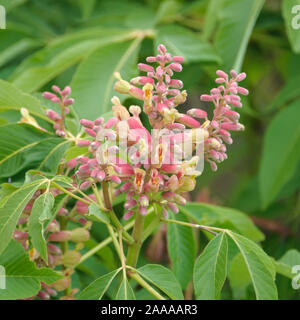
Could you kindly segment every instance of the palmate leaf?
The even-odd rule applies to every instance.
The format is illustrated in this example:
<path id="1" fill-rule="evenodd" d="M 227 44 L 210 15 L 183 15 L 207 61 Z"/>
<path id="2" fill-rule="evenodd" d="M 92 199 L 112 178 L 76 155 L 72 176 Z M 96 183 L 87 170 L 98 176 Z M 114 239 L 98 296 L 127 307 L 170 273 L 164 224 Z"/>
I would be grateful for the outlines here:
<path id="1" fill-rule="evenodd" d="M 238 72 L 240 72 L 249 39 L 253 28 L 264 3 L 264 0 L 224 0 L 221 5 L 223 6 L 218 10 L 219 14 L 220 24 L 216 34 L 215 43 L 218 54 L 222 57 L 225 71 L 228 71 L 232 68 Z"/>
<path id="2" fill-rule="evenodd" d="M 136 271 L 144 278 L 148 281 L 156 286 L 173 300 L 182 300 L 184 299 L 181 288 L 180 284 L 172 272 L 167 268 L 160 265 L 154 264 L 148 264 L 140 268 Z"/>
<path id="3" fill-rule="evenodd" d="M 272 120 L 268 127 L 264 137 L 263 151 L 260 166 L 259 175 L 260 189 L 263 207 L 266 208 L 276 197 L 282 188 L 292 177 L 297 168 L 300 158 L 300 128 L 299 124 L 300 112 L 300 99 L 279 112 Z"/>
<path id="4" fill-rule="evenodd" d="M 155 38 L 155 52 L 158 45 L 162 43 L 166 46 L 168 51 L 174 55 L 179 55 L 184 57 L 186 62 L 195 62 L 199 61 L 214 62 L 220 62 L 220 58 L 210 44 L 194 33 L 185 28 L 174 25 L 172 26 L 162 27 L 158 29 L 157 34 Z"/>
<path id="5" fill-rule="evenodd" d="M 37 198 L 34 202 L 30 216 L 29 221 L 29 234 L 31 237 L 31 241 L 34 247 L 39 253 L 42 259 L 48 264 L 47 249 L 46 241 L 44 235 L 45 222 L 51 218 L 51 212 L 53 208 L 54 204 L 54 198 L 51 192 L 45 192 Z"/>
<path id="6" fill-rule="evenodd" d="M 220 297 L 221 290 L 225 281 L 227 272 L 227 254 L 228 248 L 226 234 L 222 232 L 219 235 L 212 239 L 201 254 L 197 260 L 195 264 L 194 271 L 194 286 L 196 299 L 205 300 L 215 299 L 219 299 Z"/>
<path id="7" fill-rule="evenodd" d="M 102 276 L 94 281 L 87 287 L 82 291 L 78 298 L 78 300 L 101 300 L 103 296 L 113 280 L 116 276 L 120 270 L 120 269 L 111 272 Z"/>
<path id="8" fill-rule="evenodd" d="M 104 46 L 95 51 L 82 62 L 78 68 L 72 80 L 71 84 L 73 92 L 73 96 L 76 101 L 75 107 L 79 117 L 93 119 L 110 110 L 110 100 L 113 95 L 117 95 L 117 93 L 113 92 L 113 85 L 115 80 L 114 76 L 114 72 L 120 72 L 124 79 L 129 79 L 137 74 L 136 64 L 141 40 L 142 39 L 138 38 L 134 40 L 121 43 L 117 43 Z M 124 95 L 119 97 L 124 100 Z"/>
<path id="9" fill-rule="evenodd" d="M 12 193 L 7 197 L 5 202 L 1 204 L 0 211 L 0 254 L 3 252 L 9 243 L 14 230 L 18 220 L 20 216 L 26 205 L 32 197 L 36 190 L 37 190 L 45 183 L 45 179 L 40 179 L 24 185 L 19 189 Z"/>
<path id="10" fill-rule="evenodd" d="M 199 224 L 207 225 L 212 226 L 219 226 L 223 228 L 227 228 L 235 231 L 240 233 L 250 239 L 254 241 L 260 241 L 264 240 L 264 236 L 254 224 L 247 215 L 235 209 L 218 206 L 202 203 L 189 203 L 185 206 L 180 208 L 181 212 L 194 220 Z"/>
<path id="11" fill-rule="evenodd" d="M 38 168 L 43 171 L 55 173 L 58 165 L 70 142 L 66 140 L 40 130 L 28 124 L 9 124 L 0 126 L 0 135 L 1 139 L 0 150 L 0 177 L 10 177 L 25 169 L 32 168 Z"/>
<path id="12" fill-rule="evenodd" d="M 34 263 L 29 260 L 29 256 L 22 246 L 22 245 L 14 241 L 12 241 L 6 249 L 0 256 L 0 265 L 5 268 L 5 280 L 1 279 L 2 275 L 0 275 L 0 281 L 1 283 L 5 282 L 6 287 L 4 290 L 0 290 L 0 300 L 8 299 L 10 300 L 21 299 L 31 297 L 38 293 L 41 287 L 40 282 L 43 282 L 49 284 L 62 278 L 63 277 L 54 271 L 54 270 L 46 268 L 36 268 Z"/>
<path id="13" fill-rule="evenodd" d="M 26 92 L 32 92 L 37 90 L 52 79 L 73 65 L 79 62 L 95 50 L 104 45 L 111 43 L 122 41 L 131 37 L 130 32 L 116 29 L 107 29 L 93 28 L 60 37 L 41 50 L 35 53 L 23 62 L 13 75 L 11 79 L 16 86 Z"/>
<path id="14" fill-rule="evenodd" d="M 167 237 L 168 253 L 172 263 L 172 270 L 176 277 L 179 281 L 183 289 L 185 289 L 191 279 L 192 279 L 194 263 L 196 256 L 196 246 L 193 231 L 191 228 L 176 224 L 170 223 L 167 227 Z M 181 213 L 176 214 L 176 220 L 188 222 L 188 219 Z M 175 218 L 174 214 L 170 213 L 170 218 Z"/>

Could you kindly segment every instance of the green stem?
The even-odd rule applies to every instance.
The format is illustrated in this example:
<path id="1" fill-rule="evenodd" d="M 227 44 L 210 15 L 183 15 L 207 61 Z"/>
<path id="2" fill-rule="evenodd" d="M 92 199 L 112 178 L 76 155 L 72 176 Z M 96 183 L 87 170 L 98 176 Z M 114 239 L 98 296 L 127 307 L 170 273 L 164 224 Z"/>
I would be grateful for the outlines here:
<path id="1" fill-rule="evenodd" d="M 134 240 L 124 229 L 122 224 L 120 222 L 114 211 L 111 203 L 109 191 L 109 187 L 108 182 L 104 181 L 100 184 L 102 185 L 102 189 L 104 202 L 105 207 L 109 212 L 111 220 L 113 224 L 117 229 L 117 231 L 122 231 L 122 233 L 125 239 L 132 243 Z"/>
<path id="2" fill-rule="evenodd" d="M 134 267 L 136 266 L 137 261 L 142 244 L 142 238 L 143 234 L 144 222 L 145 217 L 140 214 L 141 213 L 136 212 L 134 229 L 133 230 L 132 236 L 134 240 L 134 242 L 130 245 L 129 246 L 127 257 L 127 265 Z"/>
<path id="3" fill-rule="evenodd" d="M 144 288 L 157 299 L 160 300 L 167 300 L 161 295 L 151 286 L 136 272 L 134 271 L 135 272 L 130 271 L 129 273 L 130 277 L 137 281 L 140 285 Z"/>
<path id="4" fill-rule="evenodd" d="M 67 194 L 72 197 L 89 205 L 93 202 L 90 202 L 84 199 L 77 196 L 71 192 L 66 189 L 62 187 L 56 183 L 52 181 L 52 185 L 53 185 L 58 189 L 62 191 L 66 194 Z"/>
<path id="5" fill-rule="evenodd" d="M 167 219 L 161 219 L 162 222 L 171 223 L 182 225 L 184 226 L 196 228 L 204 230 L 215 235 L 217 235 L 217 232 L 215 232 L 212 230 L 224 231 L 224 229 L 222 229 L 214 227 L 210 227 L 196 224 L 184 222 L 183 221 Z"/>

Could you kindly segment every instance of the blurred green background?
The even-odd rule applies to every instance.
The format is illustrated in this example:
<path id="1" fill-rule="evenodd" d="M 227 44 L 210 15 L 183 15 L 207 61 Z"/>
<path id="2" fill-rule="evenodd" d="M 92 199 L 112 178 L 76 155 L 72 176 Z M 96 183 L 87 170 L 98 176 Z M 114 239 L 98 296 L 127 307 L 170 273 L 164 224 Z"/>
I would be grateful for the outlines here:
<path id="1" fill-rule="evenodd" d="M 9 0 L 0 2 L 6 9 L 7 25 L 5 30 L 0 30 L 0 78 L 11 83 L 21 90 L 41 98 L 41 92 L 49 89 L 54 83 L 60 86 L 71 85 L 76 102 L 70 125 L 76 131 L 76 119 L 84 117 L 91 119 L 110 111 L 110 100 L 114 93 L 112 89 L 114 80 L 113 72 L 120 71 L 123 78 L 128 80 L 139 73 L 135 65 L 154 53 L 154 48 L 162 42 L 172 54 L 185 56 L 184 70 L 178 75 L 188 92 L 188 99 L 182 110 L 193 107 L 202 107 L 211 112 L 210 107 L 199 100 L 200 94 L 207 93 L 214 85 L 215 71 L 220 68 L 226 71 L 233 69 L 247 73 L 247 79 L 242 83 L 250 92 L 241 111 L 241 121 L 247 129 L 233 135 L 234 144 L 228 147 L 229 159 L 220 165 L 217 173 L 213 173 L 208 166 L 198 181 L 196 190 L 190 196 L 193 201 L 201 201 L 235 208 L 248 214 L 267 236 L 262 245 L 268 254 L 278 259 L 289 249 L 299 248 L 300 178 L 300 29 L 293 29 L 291 23 L 293 18 L 292 7 L 300 2 L 296 0 L 204 0 L 192 1 L 168 0 L 164 1 L 94 0 Z M 0 124 L 18 121 L 20 117 L 19 110 L 12 111 L 5 108 L 4 97 L 10 94 L 4 82 L 0 82 Z M 291 289 L 290 280 L 277 275 L 279 299 L 299 299 L 299 291 Z M 247 298 L 247 292 L 235 290 L 234 297 Z M 300 264 L 300 254 L 293 251 L 293 264 Z M 151 243 L 146 254 L 151 258 Z M 127 99 L 125 105 L 138 102 Z"/>

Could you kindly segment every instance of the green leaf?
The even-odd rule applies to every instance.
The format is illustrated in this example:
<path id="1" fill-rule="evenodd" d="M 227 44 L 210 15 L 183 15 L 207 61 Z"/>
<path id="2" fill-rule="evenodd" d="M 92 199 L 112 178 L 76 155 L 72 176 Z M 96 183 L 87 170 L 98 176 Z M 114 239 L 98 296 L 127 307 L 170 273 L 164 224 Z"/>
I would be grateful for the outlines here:
<path id="1" fill-rule="evenodd" d="M 11 110 L 15 110 L 19 111 L 21 108 L 25 108 L 29 111 L 32 116 L 38 117 L 49 122 L 49 118 L 45 114 L 45 108 L 38 99 L 28 94 L 23 92 L 10 83 L 1 79 L 0 80 L 0 112 Z M 20 116 L 21 119 L 21 113 Z"/>
<path id="2" fill-rule="evenodd" d="M 295 273 L 292 272 L 292 268 L 297 265 L 300 265 L 300 253 L 298 250 L 294 249 L 290 249 L 277 261 L 275 262 L 276 268 L 276 272 L 281 274 L 287 277 L 292 279 L 295 277 Z"/>
<path id="3" fill-rule="evenodd" d="M 94 281 L 87 287 L 82 291 L 78 298 L 78 300 L 101 300 L 111 283 L 120 270 L 120 269 L 111 272 L 102 276 Z"/>
<path id="4" fill-rule="evenodd" d="M 113 93 L 113 85 L 115 80 L 114 76 L 114 72 L 120 72 L 122 77 L 127 80 L 128 80 L 137 74 L 136 64 L 137 62 L 137 55 L 139 51 L 141 38 L 137 38 L 136 40 L 122 43 L 111 44 L 100 48 L 87 57 L 79 66 L 72 80 L 71 84 L 73 92 L 73 96 L 76 102 L 75 107 L 79 117 L 91 119 L 95 119 L 110 109 L 110 99 L 117 93 Z M 120 98 L 124 99 L 124 95 Z"/>
<path id="5" fill-rule="evenodd" d="M 30 183 L 26 184 L 19 189 L 12 193 L 2 205 L 0 208 L 0 254 L 3 252 L 9 243 L 14 230 L 18 220 L 20 216 L 26 205 L 32 197 L 36 190 L 42 186 L 46 181 L 41 179 Z"/>
<path id="6" fill-rule="evenodd" d="M 108 30 L 96 28 L 93 28 L 69 35 L 60 37 L 51 43 L 50 45 L 36 53 L 28 59 L 24 61 L 15 73 L 12 79 L 14 84 L 19 88 L 27 92 L 32 92 L 37 90 L 52 79 L 73 65 L 85 58 L 91 53 L 103 45 L 120 41 L 128 38 L 128 32 L 120 30 Z"/>
<path id="7" fill-rule="evenodd" d="M 154 264 L 148 264 L 138 269 L 137 268 L 138 273 L 148 281 L 156 286 L 166 294 L 173 300 L 180 300 L 184 299 L 181 288 L 180 284 L 172 272 L 168 269 L 160 265 Z"/>
<path id="8" fill-rule="evenodd" d="M 246 290 L 249 284 L 251 284 L 251 278 L 246 264 L 241 253 L 240 252 L 234 256 L 230 263 L 230 268 L 228 273 L 228 277 L 230 282 L 230 285 L 233 291 L 234 297 L 236 299 L 241 299 L 245 298 Z"/>
<path id="9" fill-rule="evenodd" d="M 266 109 L 267 111 L 271 111 L 278 108 L 283 106 L 287 103 L 291 102 L 294 99 L 299 98 L 300 94 L 299 90 L 300 74 L 296 73 L 296 74 L 291 75 L 287 80 L 285 84 L 280 90 L 279 92 L 274 99 Z"/>
<path id="10" fill-rule="evenodd" d="M 172 263 L 172 270 L 176 277 L 179 281 L 183 289 L 187 289 L 186 288 L 189 282 L 192 279 L 194 263 L 196 256 L 196 247 L 195 240 L 192 228 L 187 227 L 177 224 L 169 223 L 167 227 L 167 237 L 168 253 Z M 170 218 L 186 222 L 190 222 L 182 213 L 178 213 L 175 218 L 174 214 L 170 213 Z"/>
<path id="11" fill-rule="evenodd" d="M 81 155 L 87 154 L 88 152 L 88 147 L 82 147 L 72 146 L 74 147 L 70 147 L 67 151 L 64 158 L 65 158 L 65 161 L 68 161 L 77 157 Z"/>
<path id="12" fill-rule="evenodd" d="M 39 253 L 43 260 L 48 263 L 46 240 L 45 240 L 44 236 L 44 225 L 45 221 L 51 219 L 51 211 L 54 205 L 54 198 L 51 192 L 45 192 L 37 198 L 34 202 L 30 216 L 29 221 L 29 234 L 31 237 L 31 241 L 34 247 Z"/>
<path id="13" fill-rule="evenodd" d="M 220 1 L 218 0 L 210 0 L 207 7 L 205 15 L 205 21 L 203 29 L 203 38 L 207 40 L 211 37 L 217 25 L 217 22 L 218 12 L 220 8 Z"/>
<path id="14" fill-rule="evenodd" d="M 95 220 L 103 223 L 108 224 L 110 223 L 110 219 L 109 219 L 108 215 L 101 211 L 95 204 L 91 204 L 89 207 L 89 210 L 88 217 L 95 218 Z"/>
<path id="15" fill-rule="evenodd" d="M 225 72 L 233 68 L 236 72 L 240 72 L 249 39 L 258 16 L 263 6 L 265 0 L 223 0 L 221 9 L 218 11 L 220 14 L 220 26 L 216 33 L 215 43 L 218 53 L 223 59 Z"/>
<path id="16" fill-rule="evenodd" d="M 228 236 L 233 240 L 240 252 L 246 265 L 253 285 L 257 300 L 273 300 L 278 298 L 276 285 L 275 284 L 275 266 L 271 258 L 256 244 L 252 241 L 238 234 L 234 233 L 230 231 L 227 231 Z"/>
<path id="17" fill-rule="evenodd" d="M 67 140 L 60 138 L 44 132 L 28 124 L 9 124 L 0 126 L 0 135 L 1 139 L 0 152 L 0 177 L 10 177 L 25 169 L 40 167 L 38 169 L 54 173 L 55 173 L 58 165 L 69 143 Z"/>
<path id="18" fill-rule="evenodd" d="M 185 28 L 174 25 L 170 26 L 160 27 L 157 32 L 155 39 L 155 44 L 156 48 L 160 43 L 164 44 L 169 52 L 174 55 L 179 55 L 184 57 L 186 62 L 196 62 L 200 61 L 213 62 L 220 62 L 220 58 L 210 44 L 199 36 Z"/>
<path id="19" fill-rule="evenodd" d="M 197 260 L 195 264 L 194 271 L 194 283 L 195 293 L 196 299 L 202 300 L 219 299 L 220 297 L 221 291 L 225 281 L 227 272 L 227 256 L 228 248 L 226 234 L 222 232 L 215 237 L 211 240 Z"/>
<path id="20" fill-rule="evenodd" d="M 296 53 L 300 53 L 300 37 L 299 28 L 294 28 L 292 24 L 299 25 L 299 10 L 293 11 L 293 7 L 298 6 L 300 5 L 300 1 L 298 0 L 283 0 L 282 3 L 282 14 L 285 21 L 285 26 L 289 41 L 294 52 Z"/>
<path id="21" fill-rule="evenodd" d="M 41 287 L 40 282 L 43 282 L 49 284 L 62 278 L 63 277 L 54 271 L 54 270 L 46 268 L 36 268 L 34 263 L 29 260 L 29 256 L 22 246 L 22 245 L 14 241 L 13 240 L 6 249 L 0 256 L 0 265 L 5 268 L 5 274 L 6 290 L 0 290 L 0 299 L 3 300 L 9 299 L 10 300 L 22 299 L 31 297 L 37 294 Z"/>
<path id="22" fill-rule="evenodd" d="M 224 228 L 228 228 L 240 233 L 254 241 L 260 241 L 264 240 L 264 235 L 257 228 L 247 215 L 237 210 L 230 208 L 201 203 L 189 203 L 185 206 L 180 208 L 181 212 L 196 221 L 198 224 L 212 226 L 218 226 Z"/>
<path id="23" fill-rule="evenodd" d="M 264 138 L 263 150 L 259 173 L 260 185 L 260 190 L 262 198 L 262 205 L 265 208 L 274 200 L 282 188 L 292 177 L 296 169 L 300 159 L 300 128 L 299 124 L 300 112 L 300 100 L 299 100 L 278 113 L 272 120 L 267 129 Z"/>
<path id="24" fill-rule="evenodd" d="M 135 300 L 135 296 L 134 292 L 127 279 L 123 279 L 121 283 L 116 296 L 116 300 Z"/>

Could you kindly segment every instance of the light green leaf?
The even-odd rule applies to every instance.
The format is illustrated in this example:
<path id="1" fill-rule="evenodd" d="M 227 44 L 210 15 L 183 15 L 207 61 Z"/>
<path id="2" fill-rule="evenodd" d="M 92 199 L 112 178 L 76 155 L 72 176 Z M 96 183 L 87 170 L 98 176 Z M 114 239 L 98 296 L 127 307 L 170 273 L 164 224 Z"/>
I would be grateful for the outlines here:
<path id="1" fill-rule="evenodd" d="M 300 22 L 300 15 L 299 17 L 300 9 L 299 10 L 300 2 L 299 0 L 283 0 L 282 3 L 282 14 L 285 21 L 285 26 L 288 37 L 289 40 L 292 48 L 295 53 L 300 53 L 300 37 L 299 28 L 293 26 L 299 26 Z"/>
<path id="2" fill-rule="evenodd" d="M 73 34 L 59 38 L 47 47 L 36 53 L 31 57 L 23 62 L 23 63 L 15 73 L 12 79 L 14 84 L 19 88 L 27 92 L 32 92 L 37 90 L 52 79 L 73 65 L 85 58 L 94 51 L 100 47 L 106 44 L 122 41 L 129 38 L 129 32 L 117 30 L 100 30 L 99 29 L 86 30 Z"/>
<path id="3" fill-rule="evenodd" d="M 292 177 L 296 169 L 300 159 L 300 128 L 299 124 L 300 112 L 300 99 L 278 113 L 271 122 L 268 127 L 264 137 L 264 141 L 263 150 L 259 173 L 260 185 L 260 190 L 262 198 L 262 205 L 265 208 L 274 200 L 282 188 Z"/>
<path id="4" fill-rule="evenodd" d="M 13 240 L 6 249 L 0 256 L 0 265 L 5 268 L 5 275 L 6 289 L 0 291 L 0 300 L 12 300 L 28 298 L 36 295 L 41 288 L 40 281 L 49 284 L 62 278 L 63 277 L 54 271 L 54 270 L 46 268 L 36 268 L 34 263 L 29 260 L 29 256 L 22 246 L 22 245 L 14 241 Z M 1 278 L 1 283 L 4 283 Z"/>
<path id="5" fill-rule="evenodd" d="M 88 152 L 88 147 L 84 147 L 72 146 L 74 147 L 70 147 L 67 151 L 64 158 L 65 158 L 65 161 L 68 161 L 77 157 L 81 155 L 87 154 Z"/>
<path id="6" fill-rule="evenodd" d="M 215 43 L 218 53 L 223 59 L 225 72 L 233 68 L 236 72 L 240 72 L 249 39 L 258 16 L 264 3 L 264 0 L 222 0 L 222 7 L 218 11 L 220 15 L 220 26 L 216 34 Z"/>
<path id="7" fill-rule="evenodd" d="M 196 299 L 202 300 L 219 299 L 221 291 L 225 281 L 227 272 L 227 256 L 228 248 L 226 235 L 225 233 L 221 233 L 212 239 L 201 254 L 197 260 L 195 264 L 194 271 L 194 286 Z"/>
<path id="8" fill-rule="evenodd" d="M 95 204 L 91 204 L 89 207 L 89 210 L 88 217 L 94 218 L 95 220 L 103 223 L 108 224 L 110 223 L 110 219 L 109 219 L 108 215 L 101 211 Z"/>
<path id="9" fill-rule="evenodd" d="M 196 256 L 196 247 L 195 240 L 192 228 L 187 227 L 177 224 L 169 223 L 167 227 L 167 237 L 168 253 L 172 263 L 172 270 L 176 277 L 179 281 L 183 289 L 187 289 L 186 288 L 189 282 L 192 278 L 194 263 Z M 179 213 L 175 216 L 170 212 L 170 218 L 186 222 L 190 222 L 189 221 L 184 214 Z"/>
<path id="10" fill-rule="evenodd" d="M 11 194 L 2 205 L 0 208 L 0 254 L 3 252 L 9 243 L 14 230 L 18 220 L 20 216 L 26 205 L 32 197 L 35 191 L 43 185 L 46 181 L 41 179 L 30 183 L 26 184 Z"/>
<path id="11" fill-rule="evenodd" d="M 26 93 L 24 93 L 9 82 L 0 79 L 0 111 L 13 110 L 20 110 L 21 108 L 25 108 L 29 111 L 32 116 L 40 118 L 49 122 L 49 118 L 45 114 L 45 108 L 38 99 Z M 21 113 L 20 116 L 21 119 Z"/>
<path id="12" fill-rule="evenodd" d="M 94 281 L 87 287 L 82 291 L 78 298 L 78 300 L 101 300 L 111 283 L 120 270 L 120 269 L 111 272 L 102 276 Z"/>
<path id="13" fill-rule="evenodd" d="M 137 268 L 138 273 L 148 281 L 156 286 L 166 294 L 173 300 L 180 300 L 184 299 L 181 288 L 180 284 L 172 272 L 168 269 L 160 265 L 154 264 L 148 264 L 138 269 Z"/>
<path id="14" fill-rule="evenodd" d="M 207 40 L 212 36 L 213 32 L 217 25 L 217 22 L 218 12 L 221 6 L 220 5 L 220 1 L 218 0 L 211 0 L 208 2 L 208 6 L 206 10 L 205 17 L 205 21 L 203 29 L 203 38 Z"/>
<path id="15" fill-rule="evenodd" d="M 38 165 L 41 170 L 52 172 L 55 172 L 59 162 L 69 142 L 66 140 L 44 132 L 28 124 L 9 124 L 0 126 L 0 135 L 1 139 L 0 150 L 0 176 L 5 177 L 10 177 L 23 170 L 29 168 L 36 168 Z"/>
<path id="16" fill-rule="evenodd" d="M 29 234 L 31 237 L 31 241 L 34 247 L 39 253 L 43 260 L 48 263 L 47 251 L 47 247 L 46 242 L 44 235 L 44 223 L 51 218 L 51 211 L 54 205 L 54 198 L 51 192 L 45 192 L 37 198 L 34 202 L 30 216 L 29 221 Z"/>
<path id="17" fill-rule="evenodd" d="M 185 28 L 174 25 L 172 26 L 160 27 L 157 32 L 155 39 L 155 52 L 156 48 L 159 44 L 164 44 L 169 52 L 174 55 L 181 56 L 185 57 L 185 62 L 207 61 L 214 62 L 220 62 L 220 59 L 210 44 L 199 36 Z"/>
<path id="18" fill-rule="evenodd" d="M 79 116 L 83 118 L 94 119 L 106 112 L 110 109 L 110 100 L 113 95 L 118 95 L 113 90 L 113 85 L 115 80 L 114 76 L 114 72 L 120 72 L 122 77 L 127 80 L 130 80 L 137 72 L 136 66 L 138 53 L 141 39 L 137 38 L 137 40 L 120 43 L 111 44 L 100 48 L 94 52 L 83 61 L 78 68 L 74 76 L 71 84 L 73 91 L 73 96 L 75 99 L 76 103 L 75 107 Z M 124 94 L 121 98 L 124 99 Z"/>
<path id="19" fill-rule="evenodd" d="M 235 209 L 218 206 L 202 203 L 189 203 L 185 206 L 180 208 L 181 212 L 196 221 L 198 224 L 212 226 L 218 226 L 224 228 L 228 228 L 240 233 L 254 241 L 260 241 L 264 240 L 264 235 L 257 228 L 247 215 Z"/>
<path id="20" fill-rule="evenodd" d="M 228 236 L 232 239 L 241 253 L 248 270 L 254 289 L 256 296 L 257 300 L 275 300 L 278 298 L 276 285 L 275 284 L 275 266 L 271 258 L 256 244 L 252 241 L 238 234 L 234 233 L 230 231 L 227 231 Z"/>
<path id="21" fill-rule="evenodd" d="M 290 249 L 277 261 L 275 261 L 276 271 L 276 272 L 281 274 L 287 277 L 292 279 L 295 277 L 295 273 L 292 272 L 292 268 L 297 265 L 300 265 L 300 253 L 298 250 L 294 249 Z"/>
<path id="22" fill-rule="evenodd" d="M 228 277 L 230 282 L 230 285 L 233 291 L 234 297 L 236 299 L 245 299 L 246 295 L 246 290 L 249 284 L 251 284 L 251 278 L 246 264 L 241 253 L 240 252 L 234 256 L 230 263 L 230 268 L 228 273 Z"/>
<path id="23" fill-rule="evenodd" d="M 116 300 L 135 300 L 135 296 L 134 292 L 127 279 L 123 279 L 121 283 L 116 296 Z"/>

